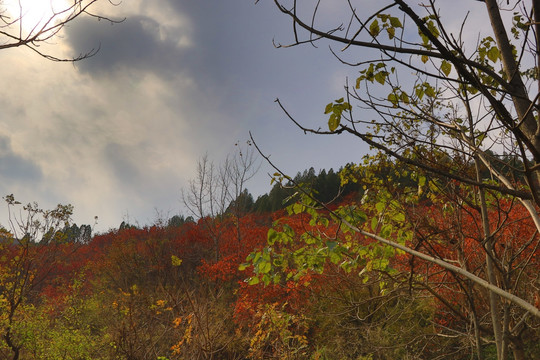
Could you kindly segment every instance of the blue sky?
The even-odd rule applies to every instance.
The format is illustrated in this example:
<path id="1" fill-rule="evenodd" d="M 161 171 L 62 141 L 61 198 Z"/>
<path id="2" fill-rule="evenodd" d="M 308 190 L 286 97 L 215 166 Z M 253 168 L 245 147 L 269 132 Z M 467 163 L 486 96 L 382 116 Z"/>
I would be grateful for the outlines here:
<path id="1" fill-rule="evenodd" d="M 73 23 L 48 45 L 56 54 L 75 55 L 97 48 L 101 50 L 93 57 L 75 64 L 49 62 L 24 49 L 1 50 L 0 76 L 4 82 L 0 104 L 0 194 L 13 194 L 22 202 L 36 201 L 47 209 L 59 203 L 72 203 L 75 207 L 74 220 L 79 224 L 92 224 L 95 215 L 99 217 L 98 232 L 116 227 L 124 220 L 142 225 L 151 224 L 158 217 L 185 213 L 181 200 L 181 191 L 194 176 L 197 160 L 206 154 L 217 164 L 236 148 L 234 144 L 246 142 L 251 131 L 257 144 L 281 168 L 292 175 L 307 168 L 338 168 L 349 162 L 358 161 L 369 149 L 352 138 L 307 136 L 293 125 L 274 102 L 277 97 L 303 123 L 317 128 L 327 123 L 323 111 L 327 103 L 344 95 L 343 86 L 347 77 L 354 79 L 359 70 L 341 65 L 329 51 L 327 43 L 277 50 L 272 42 L 287 43 L 293 39 L 290 22 L 275 7 L 272 1 L 218 0 L 127 0 L 115 7 L 102 3 L 101 13 L 127 20 L 115 25 L 92 18 L 83 18 Z M 270 190 L 269 166 L 263 163 L 258 174 L 247 186 L 255 197 Z M 339 7 L 334 0 L 319 21 L 331 23 L 340 16 Z M 481 9 L 482 3 L 460 0 L 452 3 L 467 4 L 473 12 Z M 367 54 L 351 52 L 346 55 L 359 60 Z M 0 223 L 6 224 L 6 211 L 0 210 Z M 380 6 L 380 1 L 365 1 L 367 7 Z"/>

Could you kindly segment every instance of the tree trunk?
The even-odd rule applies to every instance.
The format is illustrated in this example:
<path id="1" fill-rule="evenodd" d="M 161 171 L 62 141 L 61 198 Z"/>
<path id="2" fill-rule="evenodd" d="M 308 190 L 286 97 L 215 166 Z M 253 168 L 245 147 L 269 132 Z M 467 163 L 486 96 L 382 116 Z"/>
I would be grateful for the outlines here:
<path id="1" fill-rule="evenodd" d="M 497 286 L 495 271 L 495 267 L 493 259 L 494 254 L 493 247 L 493 238 L 491 234 L 485 195 L 483 189 L 479 189 L 479 196 L 485 247 L 486 251 L 486 271 L 489 283 L 495 286 Z M 506 357 L 505 344 L 500 314 L 499 311 L 499 296 L 490 290 L 489 295 L 490 309 L 493 329 L 497 351 L 497 356 L 498 360 L 504 360 Z M 475 157 L 475 162 L 478 181 L 481 181 L 480 168 L 479 169 L 480 161 L 476 155 Z"/>
<path id="2" fill-rule="evenodd" d="M 516 338 L 513 342 L 511 349 L 512 351 L 514 360 L 527 360 L 528 358 L 525 353 L 524 349 L 524 345 L 521 339 L 522 338 Z"/>
<path id="3" fill-rule="evenodd" d="M 518 121 L 523 120 L 520 127 L 523 132 L 531 142 L 535 149 L 540 149 L 540 135 L 538 132 L 539 128 L 537 122 L 532 113 L 532 103 L 529 99 L 526 87 L 520 75 L 517 62 L 512 51 L 512 47 L 510 42 L 497 4 L 497 0 L 485 0 L 496 42 L 500 53 L 504 71 L 512 89 L 511 93 L 513 101 L 518 117 Z M 538 3 L 538 0 L 533 0 L 534 4 Z M 540 161 L 540 159 L 535 159 L 536 161 Z"/>

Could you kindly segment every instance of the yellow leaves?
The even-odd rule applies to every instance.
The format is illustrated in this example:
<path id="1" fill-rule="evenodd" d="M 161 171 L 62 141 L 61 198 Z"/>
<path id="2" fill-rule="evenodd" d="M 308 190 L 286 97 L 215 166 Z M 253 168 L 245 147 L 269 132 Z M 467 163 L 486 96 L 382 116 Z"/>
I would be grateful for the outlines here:
<path id="1" fill-rule="evenodd" d="M 171 262 L 173 266 L 177 267 L 181 265 L 182 263 L 182 259 L 181 259 L 174 255 L 171 255 Z"/>
<path id="2" fill-rule="evenodd" d="M 180 354 L 181 350 L 181 347 L 183 343 L 183 341 L 180 342 L 172 346 L 171 349 L 173 353 L 173 354 L 178 355 L 176 354 Z"/>
<path id="3" fill-rule="evenodd" d="M 182 317 L 180 316 L 178 317 L 177 317 L 173 320 L 173 324 L 175 328 L 177 328 L 181 325 L 182 321 Z"/>
<path id="4" fill-rule="evenodd" d="M 128 292 L 121 290 L 123 289 L 119 289 L 120 291 L 120 293 L 123 297 L 128 298 L 132 296 L 133 295 L 137 295 L 139 291 L 139 290 L 136 284 L 134 284 L 129 288 Z"/>
<path id="5" fill-rule="evenodd" d="M 309 327 L 304 316 L 296 314 L 292 314 L 286 311 L 287 304 L 280 305 L 274 303 L 261 306 L 257 309 L 255 316 L 259 321 L 256 325 L 256 332 L 250 340 L 250 351 L 249 358 L 254 359 L 259 359 L 267 357 L 270 352 L 275 359 L 306 358 L 306 351 L 309 345 L 308 340 L 305 334 Z"/>
<path id="6" fill-rule="evenodd" d="M 250 342 L 250 347 L 252 348 L 259 342 L 264 339 L 265 334 L 264 333 L 262 328 L 259 328 L 252 338 Z"/>
<path id="7" fill-rule="evenodd" d="M 157 300 L 156 303 L 151 305 L 150 308 L 151 309 L 156 311 L 154 312 L 158 315 L 161 314 L 165 311 L 172 311 L 172 307 L 165 307 L 167 304 L 168 303 L 164 300 Z"/>
<path id="8" fill-rule="evenodd" d="M 188 344 L 192 342 L 192 337 L 193 327 L 192 322 L 194 314 L 192 313 L 185 317 L 185 321 L 186 327 L 182 339 L 176 344 L 171 347 L 172 352 L 176 355 L 181 353 L 182 347 L 184 344 Z M 176 317 L 173 322 L 175 328 L 179 328 L 183 321 L 182 317 Z"/>

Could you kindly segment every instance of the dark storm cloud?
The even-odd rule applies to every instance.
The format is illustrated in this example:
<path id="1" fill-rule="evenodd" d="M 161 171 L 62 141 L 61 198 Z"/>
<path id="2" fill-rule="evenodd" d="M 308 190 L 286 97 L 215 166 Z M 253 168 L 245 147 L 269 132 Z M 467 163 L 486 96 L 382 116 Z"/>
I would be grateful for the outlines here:
<path id="1" fill-rule="evenodd" d="M 163 8 L 172 9 L 168 15 L 172 19 L 178 18 L 178 25 L 161 24 L 149 16 L 140 15 L 130 16 L 122 23 L 110 25 L 105 21 L 97 21 L 93 19 L 82 19 L 66 29 L 68 43 L 72 48 L 75 55 L 99 48 L 99 53 L 91 58 L 75 64 L 81 71 L 96 74 L 110 73 L 123 68 L 154 72 L 165 77 L 185 71 L 189 75 L 197 78 L 198 83 L 212 91 L 221 92 L 232 87 L 245 89 L 251 87 L 262 88 L 279 79 L 285 79 L 284 67 L 291 63 L 290 58 L 291 54 L 273 49 L 272 38 L 289 32 L 283 28 L 288 24 L 283 17 L 275 17 L 276 13 L 275 9 L 266 5 L 240 1 L 183 1 L 169 0 L 170 5 Z"/>
<path id="2" fill-rule="evenodd" d="M 267 80 L 266 85 L 273 80 L 273 68 L 283 66 L 279 62 L 280 53 L 273 48 L 272 39 L 284 24 L 276 15 L 275 9 L 264 4 L 255 5 L 255 1 L 183 1 L 169 0 L 170 6 L 178 12 L 187 16 L 192 27 L 191 38 L 192 43 L 196 45 L 189 54 L 189 65 L 192 71 L 213 83 L 223 85 L 228 88 L 232 86 L 244 89 L 262 88 L 263 81 L 257 81 L 263 79 Z"/>
<path id="3" fill-rule="evenodd" d="M 14 181 L 12 180 L 27 182 L 34 182 L 40 180 L 43 175 L 40 167 L 30 160 L 26 159 L 20 155 L 16 154 L 13 150 L 11 145 L 11 141 L 9 137 L 0 135 L 0 177 L 9 181 Z"/>
<path id="4" fill-rule="evenodd" d="M 105 21 L 99 21 L 89 18 L 82 19 L 67 29 L 67 40 L 75 54 L 83 54 L 99 48 L 98 54 L 75 65 L 83 72 L 102 74 L 109 73 L 126 68 L 134 68 L 140 70 L 150 70 L 158 73 L 167 71 L 180 62 L 182 55 L 181 49 L 178 45 L 181 41 L 182 34 L 180 29 L 175 29 L 176 33 L 163 27 L 151 18 L 143 16 L 131 16 L 121 23 L 117 24 L 109 24 Z"/>

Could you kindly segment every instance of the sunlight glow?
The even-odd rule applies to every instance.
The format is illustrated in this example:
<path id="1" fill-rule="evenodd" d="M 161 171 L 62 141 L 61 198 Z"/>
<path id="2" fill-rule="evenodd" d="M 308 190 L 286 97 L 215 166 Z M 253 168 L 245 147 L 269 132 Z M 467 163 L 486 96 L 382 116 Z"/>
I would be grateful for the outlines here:
<path id="1" fill-rule="evenodd" d="M 58 0 L 5 0 L 0 2 L 0 9 L 2 10 L 3 22 L 9 22 L 12 30 L 20 33 L 24 36 L 33 36 L 44 30 L 48 30 L 56 24 L 68 18 L 72 12 L 72 9 L 78 1 Z M 45 37 L 49 34 L 43 34 Z"/>

